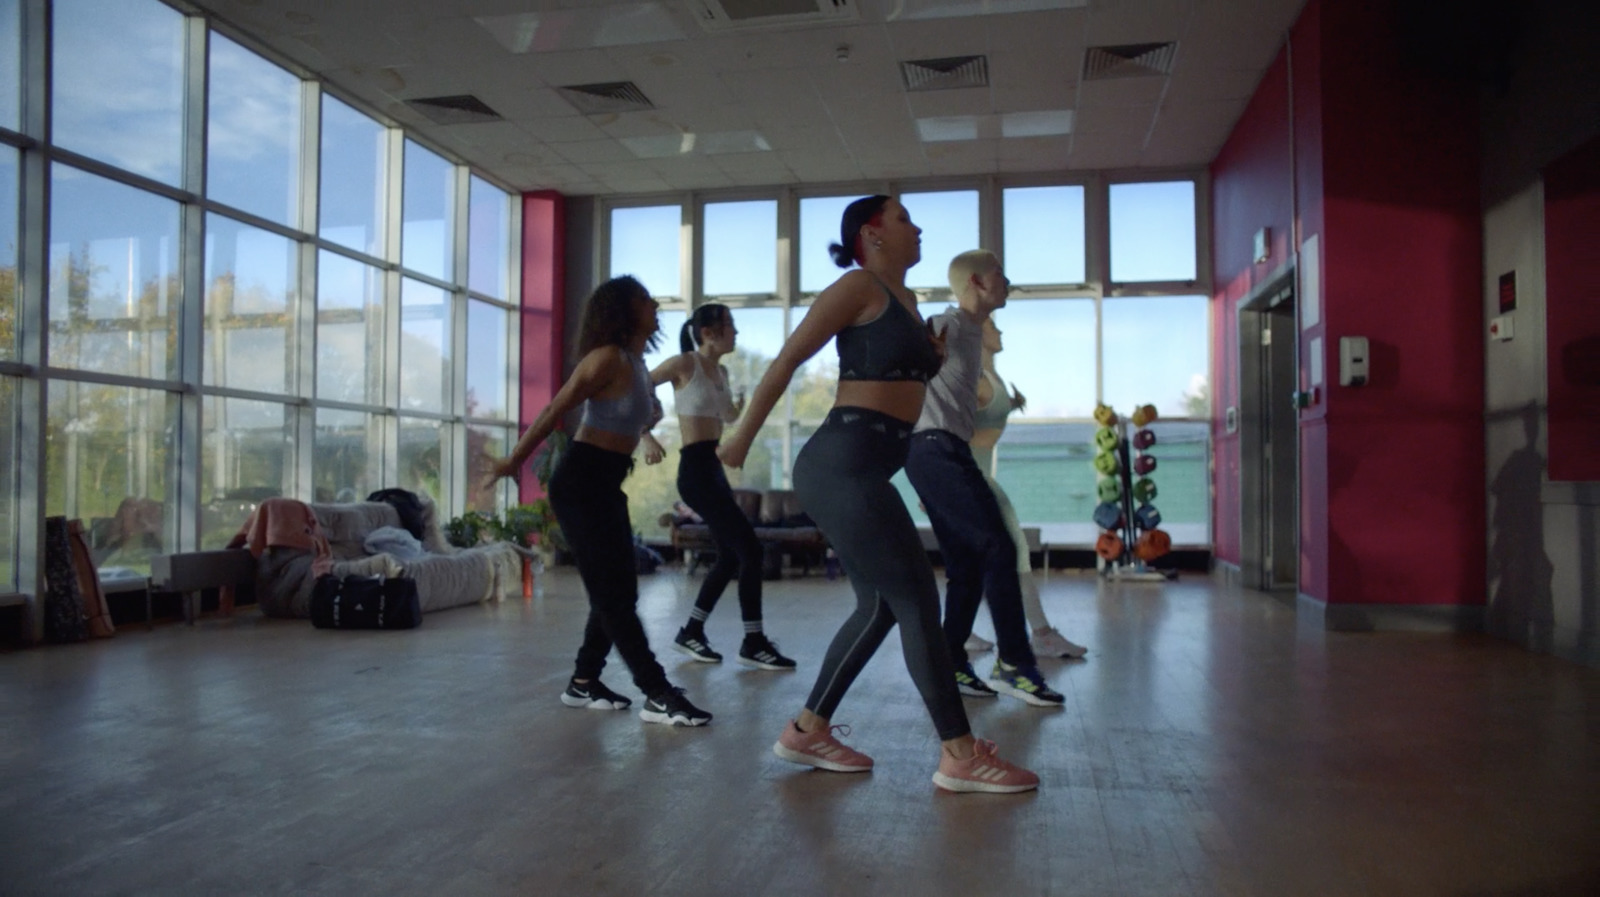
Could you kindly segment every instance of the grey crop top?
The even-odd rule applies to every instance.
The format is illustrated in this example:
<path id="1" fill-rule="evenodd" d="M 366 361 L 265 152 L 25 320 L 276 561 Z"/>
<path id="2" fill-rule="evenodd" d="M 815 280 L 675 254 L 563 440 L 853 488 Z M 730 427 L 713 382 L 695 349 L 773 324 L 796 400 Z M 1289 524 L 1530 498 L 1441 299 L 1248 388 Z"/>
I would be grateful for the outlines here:
<path id="1" fill-rule="evenodd" d="M 636 437 L 640 436 L 653 416 L 656 403 L 652 381 L 642 358 L 622 349 L 633 370 L 633 381 L 630 391 L 615 399 L 589 398 L 584 405 L 581 426 L 615 434 Z"/>

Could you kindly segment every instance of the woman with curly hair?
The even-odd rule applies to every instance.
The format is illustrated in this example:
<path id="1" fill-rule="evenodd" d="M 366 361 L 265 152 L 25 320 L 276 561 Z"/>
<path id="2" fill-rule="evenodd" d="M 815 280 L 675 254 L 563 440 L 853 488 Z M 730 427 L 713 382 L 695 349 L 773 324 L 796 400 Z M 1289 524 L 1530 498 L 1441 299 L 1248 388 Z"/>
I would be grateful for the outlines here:
<path id="1" fill-rule="evenodd" d="M 632 468 L 632 455 L 642 437 L 662 416 L 643 356 L 658 341 L 657 303 L 637 279 L 625 276 L 602 283 L 584 303 L 577 349 L 579 364 L 548 405 L 522 435 L 508 457 L 493 462 L 485 487 L 502 477 L 517 477 L 528 459 L 570 411 L 582 404 L 582 422 L 549 480 L 549 497 L 564 537 L 573 552 L 591 607 L 572 679 L 560 699 L 569 707 L 625 710 L 632 702 L 601 684 L 599 676 L 614 645 L 646 699 L 639 716 L 647 722 L 681 726 L 701 726 L 711 722 L 712 715 L 694 706 L 669 681 L 652 651 L 637 613 L 638 591 L 632 528 L 622 483 Z"/>

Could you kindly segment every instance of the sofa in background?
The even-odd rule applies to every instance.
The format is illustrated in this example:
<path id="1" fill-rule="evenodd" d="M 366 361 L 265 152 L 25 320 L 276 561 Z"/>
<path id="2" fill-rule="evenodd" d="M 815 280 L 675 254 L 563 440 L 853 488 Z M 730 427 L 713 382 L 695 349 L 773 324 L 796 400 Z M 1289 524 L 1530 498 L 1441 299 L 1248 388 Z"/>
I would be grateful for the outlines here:
<path id="1" fill-rule="evenodd" d="M 158 556 L 152 562 L 152 587 L 185 594 L 185 617 L 192 622 L 195 615 L 191 603 L 202 589 L 243 586 L 251 590 L 263 615 L 308 619 L 312 588 L 317 574 L 403 576 L 416 580 L 423 612 L 503 598 L 508 591 L 521 589 L 522 555 L 511 543 L 497 542 L 464 549 L 453 547 L 443 538 L 434 504 L 424 497 L 422 552 L 414 557 L 400 557 L 391 553 L 368 554 L 366 537 L 381 527 L 402 527 L 396 507 L 384 502 L 321 503 L 306 504 L 283 499 L 271 500 L 309 509 L 326 544 L 326 554 L 290 538 L 256 546 L 259 554 L 246 547 Z M 221 599 L 221 613 L 232 613 L 232 594 Z"/>
<path id="2" fill-rule="evenodd" d="M 781 579 L 784 553 L 792 554 L 802 567 L 802 573 L 808 573 L 813 563 L 821 565 L 828 544 L 826 538 L 802 511 L 793 490 L 765 490 L 733 489 L 733 497 L 752 524 L 764 550 L 764 576 L 768 579 Z M 696 517 L 669 511 L 660 517 L 660 524 L 669 530 L 672 547 L 690 559 L 689 573 L 693 573 L 699 566 L 702 553 L 717 551 L 709 526 Z"/>

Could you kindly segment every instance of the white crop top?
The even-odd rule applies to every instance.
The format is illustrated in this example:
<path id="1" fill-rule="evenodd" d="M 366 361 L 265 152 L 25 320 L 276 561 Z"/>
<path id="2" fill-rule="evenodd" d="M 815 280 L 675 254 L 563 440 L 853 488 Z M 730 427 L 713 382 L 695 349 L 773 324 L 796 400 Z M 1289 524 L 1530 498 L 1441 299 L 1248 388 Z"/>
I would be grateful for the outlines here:
<path id="1" fill-rule="evenodd" d="M 707 374 L 698 353 L 690 353 L 693 373 L 688 383 L 675 391 L 676 412 L 681 415 L 717 418 L 730 423 L 738 417 L 734 406 L 725 373 L 718 364 L 715 376 Z"/>

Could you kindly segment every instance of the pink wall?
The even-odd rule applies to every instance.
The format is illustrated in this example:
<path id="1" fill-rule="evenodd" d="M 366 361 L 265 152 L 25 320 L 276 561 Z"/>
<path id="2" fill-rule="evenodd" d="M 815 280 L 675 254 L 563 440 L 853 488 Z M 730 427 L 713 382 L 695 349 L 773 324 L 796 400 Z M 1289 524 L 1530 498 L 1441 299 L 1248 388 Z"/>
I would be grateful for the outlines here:
<path id="1" fill-rule="evenodd" d="M 525 429 L 552 399 L 562 383 L 563 355 L 565 268 L 564 257 L 565 209 L 564 196 L 552 191 L 523 193 L 521 381 L 520 427 Z M 535 477 L 525 475 L 520 482 L 519 501 L 528 502 L 541 496 L 542 490 Z"/>
<path id="2" fill-rule="evenodd" d="M 1320 402 L 1301 414 L 1301 590 L 1328 603 L 1481 604 L 1484 599 L 1483 341 L 1480 335 L 1481 219 L 1478 200 L 1475 86 L 1442 82 L 1402 64 L 1404 57 L 1394 38 L 1393 3 L 1327 4 L 1311 0 L 1292 31 L 1294 178 L 1299 220 L 1295 239 L 1320 238 L 1321 322 L 1301 333 L 1303 366 L 1311 340 L 1322 338 L 1326 368 Z M 1279 57 L 1212 168 L 1217 282 L 1217 382 L 1234 390 L 1219 406 L 1237 402 L 1237 350 L 1224 339 L 1236 330 L 1231 302 L 1271 271 L 1256 270 L 1237 241 L 1266 223 L 1276 229 L 1291 190 L 1285 58 Z M 1217 557 L 1236 561 L 1239 547 L 1222 539 L 1238 531 L 1237 492 L 1237 444 L 1218 441 Z M 1338 337 L 1364 335 L 1371 341 L 1373 373 L 1366 387 L 1337 386 Z"/>

